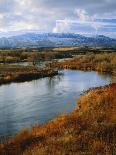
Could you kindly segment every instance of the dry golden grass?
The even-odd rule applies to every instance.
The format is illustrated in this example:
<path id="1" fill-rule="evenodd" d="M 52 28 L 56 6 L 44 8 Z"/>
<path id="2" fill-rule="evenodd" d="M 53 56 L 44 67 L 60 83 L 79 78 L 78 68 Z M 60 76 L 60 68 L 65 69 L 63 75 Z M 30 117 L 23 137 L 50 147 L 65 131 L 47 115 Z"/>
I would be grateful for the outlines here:
<path id="1" fill-rule="evenodd" d="M 105 72 L 115 74 L 116 70 L 116 53 L 106 53 L 96 54 L 92 54 L 88 53 L 90 54 L 80 55 L 74 56 L 74 59 L 72 61 L 60 62 L 55 65 L 60 68 L 70 69 L 87 70 L 94 70 L 100 72 Z"/>
<path id="2" fill-rule="evenodd" d="M 81 48 L 82 47 L 61 47 L 57 48 L 54 48 L 53 51 L 63 52 L 66 51 L 68 52 L 69 51 L 77 50 Z"/>
<path id="3" fill-rule="evenodd" d="M 77 103 L 77 106 L 73 112 L 69 114 L 63 114 L 59 116 L 51 121 L 43 125 L 37 125 L 30 129 L 31 130 L 26 129 L 17 134 L 16 136 L 0 146 L 0 155 L 19 155 L 17 154 L 24 155 L 84 155 L 115 155 L 116 153 L 116 115 L 115 117 L 116 111 L 116 84 L 111 84 L 111 85 L 99 88 L 92 89 L 88 91 L 82 96 L 80 98 Z"/>

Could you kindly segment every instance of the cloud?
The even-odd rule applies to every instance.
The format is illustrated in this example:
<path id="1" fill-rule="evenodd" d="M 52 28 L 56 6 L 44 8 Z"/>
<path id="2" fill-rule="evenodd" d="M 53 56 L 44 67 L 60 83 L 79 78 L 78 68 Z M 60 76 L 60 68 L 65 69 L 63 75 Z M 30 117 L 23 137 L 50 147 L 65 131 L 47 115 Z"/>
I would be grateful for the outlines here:
<path id="1" fill-rule="evenodd" d="M 114 0 L 80 0 L 57 0 L 59 1 L 53 0 L 0 0 L 0 29 L 1 33 L 0 34 L 4 32 L 15 31 L 22 31 L 26 30 L 35 31 L 35 30 L 43 32 L 70 32 L 79 33 L 79 29 L 81 34 L 82 30 L 84 33 L 84 28 L 82 27 L 85 27 L 85 29 L 92 29 L 92 31 L 96 29 L 100 29 L 102 27 L 106 24 L 106 20 L 100 21 L 96 21 L 101 18 L 103 19 L 107 18 L 112 19 L 116 19 L 116 11 L 115 7 L 116 5 L 116 1 Z M 109 24 L 115 23 L 116 21 L 111 21 L 111 19 Z M 74 22 L 75 24 L 75 29 L 71 29 L 74 27 Z M 76 28 L 77 26 L 78 28 L 77 30 Z"/>
<path id="2" fill-rule="evenodd" d="M 76 9 L 75 11 L 77 15 L 78 19 L 79 22 L 83 22 L 84 24 L 88 24 L 87 23 L 97 31 L 100 27 L 104 25 L 105 23 L 104 24 L 101 20 L 101 22 L 97 21 L 97 19 L 96 15 L 94 15 L 90 16 L 87 12 L 86 10 L 80 9 Z"/>
<path id="3" fill-rule="evenodd" d="M 76 18 L 72 19 L 71 18 L 67 19 L 66 18 L 62 20 L 56 20 L 56 24 L 54 28 L 53 27 L 53 32 L 57 32 L 58 33 L 63 32 L 67 32 L 72 30 L 73 32 L 74 25 L 76 25 L 75 28 L 77 28 L 77 31 L 83 28 L 86 30 L 88 26 L 91 27 L 93 27 L 95 30 L 102 25 L 99 25 L 102 23 L 98 22 L 95 22 L 95 16 L 89 16 L 87 12 L 83 9 L 75 9 L 74 14 L 76 14 Z"/>
<path id="4" fill-rule="evenodd" d="M 89 20 L 90 18 L 85 10 L 81 9 L 75 9 L 75 12 L 77 16 L 79 21 L 84 22 Z"/>
<path id="5" fill-rule="evenodd" d="M 54 34 L 55 33 L 59 33 L 66 32 L 70 31 L 70 23 L 71 21 L 67 19 L 63 19 L 65 20 L 60 20 L 56 21 L 56 25 L 53 29 Z"/>
<path id="6" fill-rule="evenodd" d="M 99 17 L 95 15 L 91 16 L 87 13 L 88 12 L 82 9 L 77 9 L 73 12 L 77 14 L 76 18 L 72 19 L 57 20 L 56 23 L 55 28 L 54 26 L 53 32 L 58 32 L 56 33 L 65 32 L 77 33 L 84 34 L 90 34 L 94 35 L 99 34 L 105 34 L 105 31 L 107 36 L 109 33 L 109 36 L 113 34 L 112 32 L 115 30 L 116 30 L 116 19 L 104 18 L 97 18 Z M 115 32 L 114 34 L 114 38 L 116 36 Z"/>

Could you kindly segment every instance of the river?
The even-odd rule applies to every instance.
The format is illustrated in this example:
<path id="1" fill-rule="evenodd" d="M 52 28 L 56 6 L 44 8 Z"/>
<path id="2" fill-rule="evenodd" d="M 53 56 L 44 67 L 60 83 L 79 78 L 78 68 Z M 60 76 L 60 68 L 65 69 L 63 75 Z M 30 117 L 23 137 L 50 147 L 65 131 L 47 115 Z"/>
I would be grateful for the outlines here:
<path id="1" fill-rule="evenodd" d="M 52 78 L 45 78 L 22 83 L 13 83 L 5 85 L 0 86 L 0 136 L 3 137 L 8 137 L 13 135 L 19 131 L 20 130 L 24 128 L 30 127 L 35 124 L 41 124 L 46 122 L 52 119 L 61 113 L 70 112 L 73 110 L 76 105 L 77 100 L 82 93 L 90 88 L 94 87 L 101 86 L 111 83 L 112 83 L 113 79 L 110 75 L 101 75 L 96 72 L 93 71 L 89 72 L 80 71 L 64 70 L 61 75 L 56 76 Z"/>

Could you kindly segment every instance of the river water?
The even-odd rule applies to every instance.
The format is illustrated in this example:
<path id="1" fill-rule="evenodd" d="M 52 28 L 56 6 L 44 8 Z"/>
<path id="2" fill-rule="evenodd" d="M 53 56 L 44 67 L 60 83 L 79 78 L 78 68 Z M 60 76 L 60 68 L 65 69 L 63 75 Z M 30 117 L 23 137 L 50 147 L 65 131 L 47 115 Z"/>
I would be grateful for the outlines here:
<path id="1" fill-rule="evenodd" d="M 77 100 L 82 93 L 90 88 L 94 87 L 101 86 L 111 83 L 112 83 L 113 79 L 110 75 L 101 75 L 96 72 L 92 71 L 93 72 L 76 71 L 68 70 L 64 70 L 61 75 L 56 76 L 52 78 L 45 78 L 22 83 L 13 83 L 5 85 L 0 86 L 0 134 L 1 138 L 3 136 L 8 137 L 13 135 L 23 128 L 31 127 L 32 125 L 40 123 L 41 124 L 46 122 L 52 119 L 61 113 L 65 112 L 69 112 L 73 110 L 76 105 Z"/>

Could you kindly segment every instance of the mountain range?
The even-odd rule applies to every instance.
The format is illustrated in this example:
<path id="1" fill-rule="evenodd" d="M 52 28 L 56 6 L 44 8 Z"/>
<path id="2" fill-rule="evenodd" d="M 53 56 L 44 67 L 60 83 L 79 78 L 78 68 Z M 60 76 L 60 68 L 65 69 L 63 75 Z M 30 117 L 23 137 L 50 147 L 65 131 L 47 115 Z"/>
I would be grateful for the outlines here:
<path id="1" fill-rule="evenodd" d="M 98 35 L 93 37 L 89 37 L 77 34 L 67 33 L 44 33 L 40 34 L 34 33 L 25 33 L 27 34 L 16 35 L 18 36 L 7 37 L 9 38 L 5 37 L 0 38 L 0 48 L 12 48 L 21 47 L 38 46 L 52 47 L 67 46 L 76 46 L 80 45 L 80 46 L 84 45 L 91 46 L 103 46 L 112 47 L 116 47 L 116 39 L 111 38 L 103 35 Z"/>

